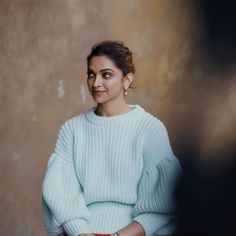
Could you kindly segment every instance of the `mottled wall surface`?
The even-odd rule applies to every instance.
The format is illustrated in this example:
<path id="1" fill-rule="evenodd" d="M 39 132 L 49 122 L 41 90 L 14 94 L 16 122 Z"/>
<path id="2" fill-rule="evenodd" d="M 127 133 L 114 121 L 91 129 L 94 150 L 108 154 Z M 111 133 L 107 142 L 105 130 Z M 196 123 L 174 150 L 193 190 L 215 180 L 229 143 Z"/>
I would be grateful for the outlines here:
<path id="1" fill-rule="evenodd" d="M 114 39 L 123 40 L 135 53 L 135 59 L 137 68 L 136 83 L 137 88 L 129 92 L 129 103 L 137 103 L 141 105 L 148 111 L 159 117 L 167 125 L 174 151 L 178 152 L 183 137 L 188 137 L 187 131 L 196 125 L 192 121 L 202 113 L 201 118 L 204 122 L 203 131 L 214 130 L 215 134 L 220 134 L 222 126 L 232 129 L 235 115 L 235 94 L 235 82 L 229 80 L 222 86 L 221 82 L 205 82 L 204 78 L 224 75 L 212 73 L 201 67 L 201 57 L 196 42 L 199 38 L 199 24 L 190 1 L 178 0 L 173 1 L 139 0 L 39 0 L 0 0 L 0 9 L 0 134 L 1 160 L 0 169 L 1 202 L 0 209 L 0 234 L 9 236 L 22 235 L 47 235 L 42 226 L 41 215 L 41 186 L 45 168 L 48 158 L 54 147 L 59 126 L 68 118 L 81 113 L 94 105 L 88 93 L 86 86 L 86 57 L 94 43 L 107 39 Z M 234 77 L 234 70 L 228 72 L 228 77 Z M 205 132 L 201 132 L 201 136 L 205 137 Z"/>

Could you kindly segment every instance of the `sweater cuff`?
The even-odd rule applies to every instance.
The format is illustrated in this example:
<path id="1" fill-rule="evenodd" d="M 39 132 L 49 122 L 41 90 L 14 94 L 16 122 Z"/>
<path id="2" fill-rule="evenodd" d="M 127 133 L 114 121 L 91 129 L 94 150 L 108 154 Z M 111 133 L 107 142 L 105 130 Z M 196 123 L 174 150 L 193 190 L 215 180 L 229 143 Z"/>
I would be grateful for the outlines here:
<path id="1" fill-rule="evenodd" d="M 134 218 L 133 221 L 135 221 L 140 224 L 143 228 L 145 232 L 145 236 L 150 236 L 154 234 L 161 235 L 163 235 L 163 227 L 166 227 L 164 226 L 169 224 L 168 223 L 170 220 L 170 216 L 162 215 L 154 213 L 143 213 Z M 160 228 L 162 232 L 161 233 L 159 232 Z M 168 228 L 166 231 L 169 231 Z M 167 232 L 168 235 L 169 232 Z M 165 233 L 164 234 L 165 236 Z"/>
<path id="2" fill-rule="evenodd" d="M 63 224 L 63 227 L 66 232 L 69 236 L 77 236 L 82 233 L 91 233 L 90 227 L 87 221 L 83 219 L 76 219 L 69 221 Z"/>

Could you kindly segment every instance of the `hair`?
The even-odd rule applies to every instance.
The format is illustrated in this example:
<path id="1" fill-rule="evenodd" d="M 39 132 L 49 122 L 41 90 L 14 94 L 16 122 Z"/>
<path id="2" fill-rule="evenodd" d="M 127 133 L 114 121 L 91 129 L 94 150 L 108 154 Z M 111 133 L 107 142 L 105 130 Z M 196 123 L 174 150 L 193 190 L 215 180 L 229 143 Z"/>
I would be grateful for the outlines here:
<path id="1" fill-rule="evenodd" d="M 96 44 L 92 47 L 91 52 L 88 56 L 87 59 L 87 64 L 88 66 L 93 56 L 106 56 L 110 59 L 112 60 L 116 67 L 120 69 L 123 73 L 124 77 L 125 76 L 129 73 L 135 73 L 135 67 L 133 61 L 133 53 L 128 49 L 130 48 L 126 47 L 122 41 L 115 41 L 107 40 Z"/>

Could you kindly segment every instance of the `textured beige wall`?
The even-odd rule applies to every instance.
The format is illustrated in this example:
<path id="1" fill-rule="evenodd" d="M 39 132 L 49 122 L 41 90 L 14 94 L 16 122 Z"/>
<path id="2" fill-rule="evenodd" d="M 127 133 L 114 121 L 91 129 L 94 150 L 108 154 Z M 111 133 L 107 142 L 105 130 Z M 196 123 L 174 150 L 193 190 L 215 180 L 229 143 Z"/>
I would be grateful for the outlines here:
<path id="1" fill-rule="evenodd" d="M 86 70 L 86 57 L 94 43 L 106 39 L 116 39 L 123 40 L 136 54 L 135 58 L 137 69 L 137 88 L 130 92 L 129 102 L 141 104 L 146 110 L 161 118 L 167 126 L 173 147 L 177 154 L 184 139 L 192 129 L 196 127 L 195 120 L 200 117 L 204 125 L 203 131 L 214 130 L 213 137 L 218 137 L 221 132 L 220 127 L 232 128 L 232 117 L 235 117 L 235 94 L 235 81 L 229 80 L 223 84 L 218 80 L 205 83 L 205 77 L 223 76 L 212 73 L 200 66 L 201 59 L 196 42 L 199 38 L 199 26 L 189 1 L 179 0 L 172 1 L 160 0 L 46 0 L 0 0 L 0 9 L 0 140 L 1 153 L 0 176 L 0 197 L 1 201 L 0 210 L 0 234 L 9 236 L 22 235 L 46 235 L 41 223 L 41 187 L 44 171 L 48 158 L 54 147 L 59 126 L 68 118 L 85 111 L 92 106 L 93 102 L 89 96 L 86 86 L 85 74 Z M 201 132 L 204 141 L 208 132 Z M 235 74 L 233 70 L 227 76 L 232 78 Z"/>

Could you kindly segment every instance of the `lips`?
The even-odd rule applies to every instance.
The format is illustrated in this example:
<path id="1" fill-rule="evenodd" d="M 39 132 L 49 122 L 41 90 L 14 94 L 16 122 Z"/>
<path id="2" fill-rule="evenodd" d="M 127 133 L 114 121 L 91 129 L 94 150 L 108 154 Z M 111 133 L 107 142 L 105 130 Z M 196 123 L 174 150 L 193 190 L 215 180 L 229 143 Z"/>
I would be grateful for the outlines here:
<path id="1" fill-rule="evenodd" d="M 105 93 L 105 91 L 97 90 L 93 90 L 93 94 L 97 96 L 101 95 Z"/>

